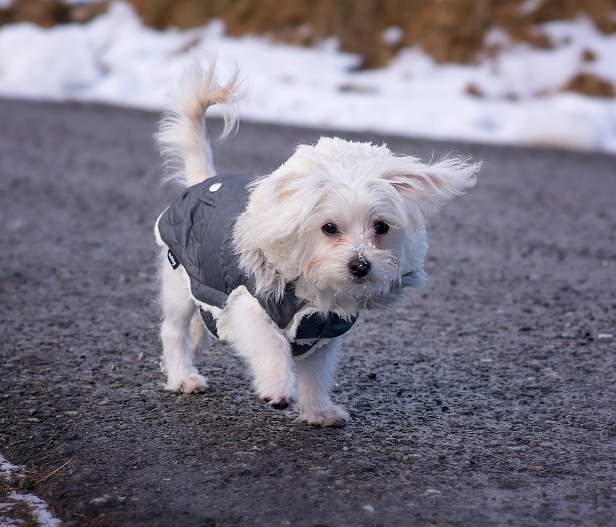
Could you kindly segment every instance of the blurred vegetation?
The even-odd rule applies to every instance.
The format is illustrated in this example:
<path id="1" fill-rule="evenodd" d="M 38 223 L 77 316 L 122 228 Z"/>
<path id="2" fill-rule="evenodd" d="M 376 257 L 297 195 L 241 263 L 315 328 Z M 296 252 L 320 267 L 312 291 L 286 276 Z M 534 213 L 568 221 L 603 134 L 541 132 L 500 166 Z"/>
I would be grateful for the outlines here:
<path id="1" fill-rule="evenodd" d="M 537 24 L 554 20 L 572 20 L 584 14 L 604 34 L 616 33 L 616 0 L 128 0 L 148 26 L 161 29 L 173 26 L 184 29 L 202 25 L 212 18 L 219 18 L 225 22 L 227 34 L 233 36 L 252 34 L 264 35 L 278 41 L 302 45 L 313 45 L 329 37 L 336 37 L 342 50 L 360 55 L 363 59 L 362 68 L 381 67 L 403 47 L 419 45 L 438 62 L 474 63 L 483 56 L 499 52 L 497 46 L 487 50 L 483 41 L 487 32 L 494 27 L 500 28 L 515 42 L 523 41 L 540 48 L 550 48 L 550 41 L 536 29 Z M 15 0 L 10 9 L 0 10 L 0 23 L 30 21 L 46 27 L 59 23 L 87 21 L 105 11 L 108 1 L 68 5 L 60 0 Z M 573 83 L 571 89 L 589 92 L 598 89 L 605 96 L 605 88 L 585 78 Z"/>

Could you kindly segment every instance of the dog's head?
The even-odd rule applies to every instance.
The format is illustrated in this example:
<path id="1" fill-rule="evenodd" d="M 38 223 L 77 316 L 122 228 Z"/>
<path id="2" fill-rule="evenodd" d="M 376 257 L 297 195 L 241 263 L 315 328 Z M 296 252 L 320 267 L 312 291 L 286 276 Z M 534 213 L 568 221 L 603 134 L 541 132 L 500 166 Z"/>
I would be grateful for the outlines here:
<path id="1" fill-rule="evenodd" d="M 234 234 L 241 267 L 255 277 L 258 294 L 281 296 L 287 282 L 295 282 L 297 294 L 313 302 L 322 313 L 333 310 L 349 316 L 365 305 L 378 305 L 403 284 L 421 283 L 424 277 L 423 263 L 427 247 L 425 232 L 425 217 L 435 211 L 447 200 L 474 185 L 479 164 L 470 164 L 458 157 L 448 157 L 428 166 L 415 157 L 395 156 L 385 147 L 333 138 L 323 138 L 314 146 L 300 146 L 289 160 L 273 173 L 255 182 L 246 211 L 238 218 Z"/>

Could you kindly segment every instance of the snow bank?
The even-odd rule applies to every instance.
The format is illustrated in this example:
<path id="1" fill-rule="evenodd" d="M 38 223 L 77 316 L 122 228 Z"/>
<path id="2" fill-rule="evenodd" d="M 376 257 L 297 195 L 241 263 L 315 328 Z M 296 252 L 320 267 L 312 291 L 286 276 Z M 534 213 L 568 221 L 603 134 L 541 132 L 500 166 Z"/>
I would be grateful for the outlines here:
<path id="1" fill-rule="evenodd" d="M 317 48 L 308 49 L 273 43 L 262 37 L 227 38 L 219 21 L 198 29 L 156 31 L 145 27 L 127 4 L 114 2 L 108 13 L 84 25 L 67 25 L 44 29 L 28 24 L 7 25 L 0 30 L 0 96 L 39 99 L 93 101 L 156 110 L 163 108 L 166 92 L 182 71 L 182 63 L 193 49 L 197 54 L 218 53 L 220 67 L 229 74 L 237 62 L 247 83 L 247 97 L 239 104 L 242 119 L 354 131 L 368 131 L 445 140 L 556 146 L 616 153 L 616 99 L 599 99 L 561 90 L 578 73 L 589 73 L 616 84 L 616 35 L 603 36 L 586 20 L 547 23 L 541 28 L 556 46 L 551 50 L 537 50 L 523 44 L 512 44 L 496 29 L 487 38 L 501 45 L 503 51 L 474 65 L 438 65 L 416 47 L 404 50 L 386 69 L 354 71 L 360 58 L 338 51 L 335 41 L 327 41 Z M 470 85 L 483 96 L 471 95 Z"/>

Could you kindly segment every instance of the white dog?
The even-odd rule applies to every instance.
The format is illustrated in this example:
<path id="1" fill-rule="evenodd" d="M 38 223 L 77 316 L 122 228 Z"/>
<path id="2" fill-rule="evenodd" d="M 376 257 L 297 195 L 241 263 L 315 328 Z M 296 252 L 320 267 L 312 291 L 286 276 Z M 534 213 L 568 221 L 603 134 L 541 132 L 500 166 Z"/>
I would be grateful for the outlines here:
<path id="1" fill-rule="evenodd" d="M 425 218 L 452 197 L 473 186 L 479 164 L 470 164 L 460 157 L 449 157 L 428 165 L 415 157 L 395 156 L 384 146 L 323 137 L 315 146 L 302 145 L 281 167 L 266 176 L 216 175 L 205 128 L 204 113 L 211 104 L 223 105 L 226 135 L 238 123 L 233 106 L 239 96 L 238 74 L 224 85 L 218 84 L 213 60 L 206 68 L 196 65 L 185 74 L 160 125 L 157 140 L 164 158 L 175 167 L 168 179 L 175 179 L 186 188 L 179 200 L 161 214 L 154 229 L 161 251 L 163 369 L 167 372 L 167 389 L 187 393 L 204 391 L 206 380 L 193 365 L 193 357 L 204 337 L 204 330 L 229 343 L 250 366 L 257 395 L 278 409 L 297 402 L 300 420 L 319 426 L 343 426 L 350 415 L 330 399 L 342 336 L 353 324 L 362 309 L 382 308 L 403 297 L 407 287 L 421 285 L 425 280 L 423 264 L 427 248 Z"/>

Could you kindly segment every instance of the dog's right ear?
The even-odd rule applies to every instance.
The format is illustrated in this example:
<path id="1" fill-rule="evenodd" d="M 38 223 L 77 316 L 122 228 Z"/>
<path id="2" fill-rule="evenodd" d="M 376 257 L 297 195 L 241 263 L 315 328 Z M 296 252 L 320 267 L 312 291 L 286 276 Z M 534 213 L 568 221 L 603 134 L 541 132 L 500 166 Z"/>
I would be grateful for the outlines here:
<path id="1" fill-rule="evenodd" d="M 292 173 L 288 173 L 275 178 L 274 185 L 274 193 L 277 201 L 285 201 L 289 199 L 300 191 L 302 182 L 307 177 L 304 173 L 294 172 Z"/>

